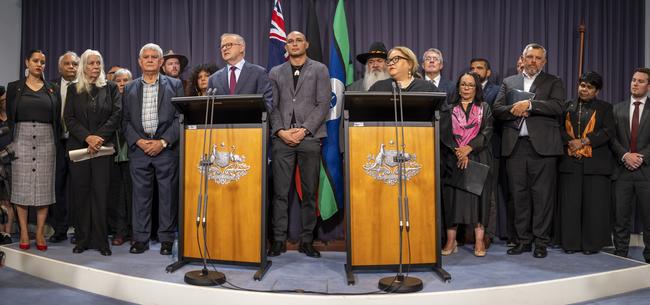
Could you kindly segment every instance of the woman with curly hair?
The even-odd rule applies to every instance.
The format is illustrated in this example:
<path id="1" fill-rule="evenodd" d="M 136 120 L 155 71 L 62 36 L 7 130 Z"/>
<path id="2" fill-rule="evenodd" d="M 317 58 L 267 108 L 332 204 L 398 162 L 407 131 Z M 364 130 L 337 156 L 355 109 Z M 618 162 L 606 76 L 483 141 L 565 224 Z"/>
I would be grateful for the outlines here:
<path id="1" fill-rule="evenodd" d="M 192 72 L 186 90 L 186 96 L 204 96 L 208 88 L 208 80 L 210 76 L 218 70 L 217 66 L 213 64 L 202 64 L 195 67 Z"/>

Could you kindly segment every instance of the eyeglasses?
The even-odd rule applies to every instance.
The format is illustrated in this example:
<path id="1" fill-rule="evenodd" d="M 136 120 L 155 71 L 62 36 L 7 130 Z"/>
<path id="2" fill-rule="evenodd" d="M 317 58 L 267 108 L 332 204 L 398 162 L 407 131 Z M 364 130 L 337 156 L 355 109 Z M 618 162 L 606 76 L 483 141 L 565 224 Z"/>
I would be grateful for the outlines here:
<path id="1" fill-rule="evenodd" d="M 241 45 L 241 43 L 227 43 L 220 46 L 220 47 L 222 50 L 229 49 L 234 45 Z"/>
<path id="2" fill-rule="evenodd" d="M 431 56 L 427 57 L 424 57 L 424 61 L 427 62 L 440 62 L 440 58 L 436 57 L 432 57 Z"/>
<path id="3" fill-rule="evenodd" d="M 401 60 L 408 60 L 408 58 L 397 55 L 393 57 L 387 59 L 387 65 L 392 65 L 396 64 Z"/>
<path id="4" fill-rule="evenodd" d="M 460 83 L 460 87 L 475 88 L 476 86 L 476 84 L 472 83 L 466 83 L 462 82 L 464 83 Z"/>

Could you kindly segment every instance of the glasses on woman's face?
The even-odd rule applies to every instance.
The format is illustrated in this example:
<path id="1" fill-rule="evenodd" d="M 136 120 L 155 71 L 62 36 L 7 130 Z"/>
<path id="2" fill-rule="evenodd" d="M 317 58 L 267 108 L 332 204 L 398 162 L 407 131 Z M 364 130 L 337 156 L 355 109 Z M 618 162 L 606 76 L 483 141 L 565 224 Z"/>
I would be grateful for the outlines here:
<path id="1" fill-rule="evenodd" d="M 460 87 L 473 88 L 477 87 L 476 86 L 476 84 L 472 83 L 468 83 L 462 82 L 464 83 L 460 83 Z"/>
<path id="2" fill-rule="evenodd" d="M 390 66 L 391 65 L 397 64 L 400 60 L 408 60 L 406 59 L 408 58 L 397 55 L 393 57 L 387 59 L 386 63 Z"/>

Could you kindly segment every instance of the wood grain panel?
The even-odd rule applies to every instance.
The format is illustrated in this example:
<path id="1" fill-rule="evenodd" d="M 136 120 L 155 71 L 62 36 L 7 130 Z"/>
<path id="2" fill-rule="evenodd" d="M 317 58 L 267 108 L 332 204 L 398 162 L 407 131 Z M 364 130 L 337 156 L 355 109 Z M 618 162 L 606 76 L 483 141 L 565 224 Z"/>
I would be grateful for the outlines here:
<path id="1" fill-rule="evenodd" d="M 217 144 L 219 150 L 231 150 L 232 145 L 236 146 L 235 154 L 245 156 L 245 163 L 250 166 L 249 172 L 238 181 L 223 185 L 210 180 L 208 190 L 207 235 L 210 258 L 217 260 L 260 263 L 261 259 L 261 235 L 262 187 L 261 182 L 262 168 L 266 163 L 262 158 L 262 130 L 253 128 L 212 129 L 212 142 Z M 200 258 L 196 235 L 196 209 L 201 177 L 198 166 L 202 153 L 203 129 L 185 130 L 185 157 L 184 164 L 185 170 L 183 179 L 185 188 L 183 207 L 184 215 L 184 232 L 183 255 L 189 257 Z M 222 142 L 226 147 L 221 147 Z"/>
<path id="2" fill-rule="evenodd" d="M 389 143 L 395 140 L 394 127 L 349 127 L 350 190 L 350 221 L 352 266 L 390 265 L 399 263 L 399 254 L 398 189 L 397 184 L 389 185 L 375 179 L 364 171 L 363 166 L 377 155 L 381 144 L 386 144 L 385 150 L 395 150 L 396 146 Z M 410 209 L 410 262 L 414 264 L 436 263 L 435 243 L 436 239 L 435 180 L 435 162 L 434 129 L 430 127 L 405 127 L 406 152 L 416 156 L 416 160 L 422 167 L 419 173 L 406 183 Z M 403 254 L 405 263 L 408 263 L 408 235 L 404 232 Z"/>

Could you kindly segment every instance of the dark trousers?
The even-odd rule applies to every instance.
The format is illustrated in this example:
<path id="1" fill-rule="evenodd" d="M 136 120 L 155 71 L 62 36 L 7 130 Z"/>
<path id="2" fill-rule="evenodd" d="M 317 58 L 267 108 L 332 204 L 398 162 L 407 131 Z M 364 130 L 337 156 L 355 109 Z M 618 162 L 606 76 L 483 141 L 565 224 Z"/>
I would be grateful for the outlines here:
<path id="1" fill-rule="evenodd" d="M 75 231 L 77 246 L 84 248 L 107 249 L 109 248 L 107 236 L 107 202 L 110 178 L 110 164 L 112 161 L 112 156 L 103 156 L 84 161 L 74 163 L 70 163 L 71 186 L 74 191 L 70 193 L 71 195 L 76 218 L 76 224 Z"/>
<path id="2" fill-rule="evenodd" d="M 611 181 L 609 177 L 604 175 L 585 175 L 580 171 L 571 173 L 560 173 L 559 184 L 559 201 L 561 234 L 560 243 L 565 250 L 584 251 L 598 251 L 602 248 L 611 244 L 609 219 L 611 204 Z"/>
<path id="3" fill-rule="evenodd" d="M 70 225 L 74 226 L 74 224 L 69 222 L 75 218 L 71 215 L 74 210 L 69 208 L 69 190 L 70 184 L 69 165 L 69 161 L 65 147 L 66 140 L 61 140 L 61 145 L 59 145 L 56 160 L 55 189 L 55 197 L 56 201 L 51 210 L 51 217 L 49 218 L 49 222 L 53 228 L 56 234 L 66 234 Z"/>
<path id="4" fill-rule="evenodd" d="M 646 177 L 640 170 L 630 172 L 625 169 L 614 183 L 615 209 L 614 240 L 617 255 L 626 256 L 629 248 L 631 219 L 635 206 L 638 206 L 643 225 L 643 239 L 645 247 L 643 253 L 646 260 L 650 260 L 650 177 Z M 633 200 L 636 195 L 637 201 Z"/>
<path id="5" fill-rule="evenodd" d="M 129 155 L 139 155 L 135 157 L 131 157 L 130 168 L 133 186 L 132 195 L 133 214 L 132 218 L 133 236 L 134 241 L 147 243 L 151 236 L 151 219 L 154 185 L 157 184 L 158 190 L 159 218 L 158 237 L 161 242 L 174 242 L 178 215 L 178 156 L 171 151 L 163 150 L 160 154 L 151 158 L 140 151 Z"/>
<path id="6" fill-rule="evenodd" d="M 309 137 L 304 139 L 301 143 L 294 147 L 287 146 L 279 137 L 272 140 L 272 153 L 273 157 L 272 166 L 274 185 L 274 196 L 272 204 L 273 235 L 275 241 L 283 241 L 287 239 L 288 216 L 288 196 L 296 164 L 296 160 L 300 170 L 302 194 L 301 213 L 302 226 L 301 239 L 302 242 L 313 242 L 313 233 L 317 220 L 315 212 L 317 190 L 318 186 L 321 155 L 320 139 L 313 138 Z"/>
<path id="7" fill-rule="evenodd" d="M 527 137 L 520 137 L 517 142 L 513 151 L 507 162 L 507 168 L 509 184 L 514 204 L 514 224 L 517 235 L 518 242 L 526 245 L 534 242 L 536 247 L 546 247 L 550 241 L 550 232 L 553 219 L 553 210 L 556 200 L 556 157 L 547 157 L 537 154 Z"/>
<path id="8" fill-rule="evenodd" d="M 129 168 L 129 162 L 112 162 L 111 166 L 110 185 L 108 209 L 108 222 L 109 230 L 117 235 L 124 237 L 130 235 L 132 219 L 132 183 Z"/>

